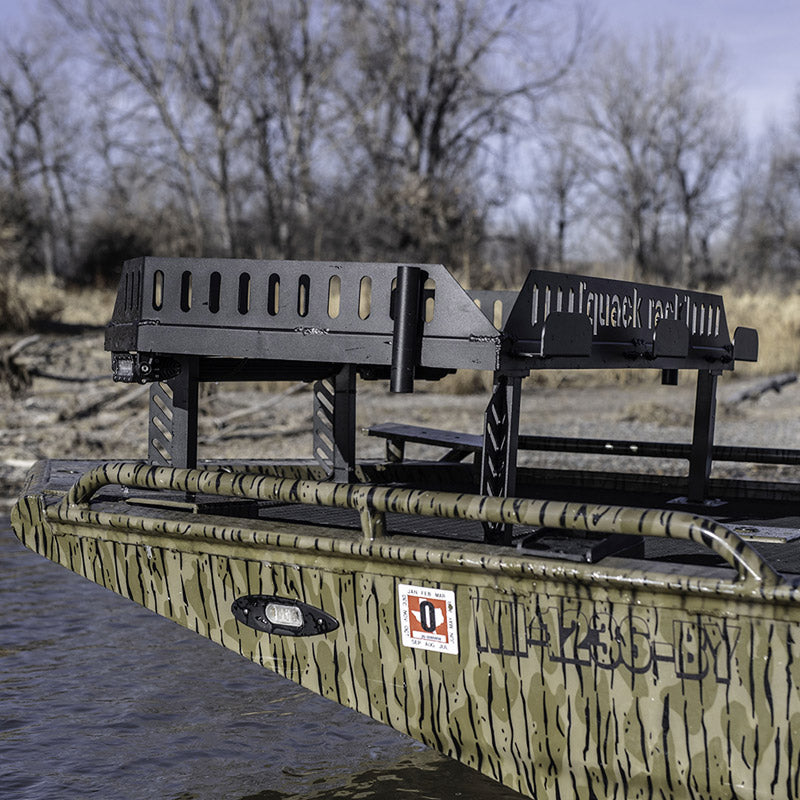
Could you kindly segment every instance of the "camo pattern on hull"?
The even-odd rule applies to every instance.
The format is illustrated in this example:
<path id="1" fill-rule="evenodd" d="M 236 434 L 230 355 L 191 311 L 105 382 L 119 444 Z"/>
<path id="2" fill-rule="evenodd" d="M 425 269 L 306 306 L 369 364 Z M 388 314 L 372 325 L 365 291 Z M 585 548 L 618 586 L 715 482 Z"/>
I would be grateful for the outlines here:
<path id="1" fill-rule="evenodd" d="M 381 721 L 533 798 L 690 798 L 720 800 L 800 796 L 800 640 L 797 589 L 784 584 L 757 588 L 717 575 L 687 579 L 678 572 L 646 573 L 630 568 L 534 561 L 509 549 L 476 544 L 445 552 L 440 542 L 394 537 L 367 543 L 359 532 L 254 521 L 245 523 L 199 515 L 132 516 L 138 511 L 66 510 L 60 495 L 45 492 L 40 473 L 13 512 L 14 529 L 26 547 L 320 694 Z M 255 594 L 300 600 L 335 617 L 340 627 L 322 636 L 269 636 L 237 621 L 230 610 L 235 599 Z M 455 617 L 456 653 L 407 646 L 409 599 L 403 606 L 404 587 L 415 587 Z"/>

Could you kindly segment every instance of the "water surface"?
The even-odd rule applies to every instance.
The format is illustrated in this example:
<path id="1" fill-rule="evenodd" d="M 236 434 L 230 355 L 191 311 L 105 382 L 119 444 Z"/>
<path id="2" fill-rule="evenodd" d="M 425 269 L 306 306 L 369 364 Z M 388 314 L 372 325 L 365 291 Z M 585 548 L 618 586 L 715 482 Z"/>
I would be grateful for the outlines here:
<path id="1" fill-rule="evenodd" d="M 195 800 L 226 798 L 233 800 L 309 800 L 402 798 L 520 800 L 521 796 L 365 717 L 322 698 L 26 550 L 11 534 L 7 519 L 0 519 L 0 796 L 6 800 L 91 798 Z"/>

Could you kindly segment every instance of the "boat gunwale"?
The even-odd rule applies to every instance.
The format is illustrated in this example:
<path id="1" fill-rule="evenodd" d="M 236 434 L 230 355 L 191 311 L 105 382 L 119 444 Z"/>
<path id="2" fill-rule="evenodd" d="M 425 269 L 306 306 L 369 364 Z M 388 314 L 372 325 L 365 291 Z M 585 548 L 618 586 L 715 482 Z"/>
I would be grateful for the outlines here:
<path id="1" fill-rule="evenodd" d="M 723 525 L 682 512 L 542 501 L 480 497 L 386 487 L 297 480 L 215 470 L 182 470 L 130 462 L 112 462 L 97 467 L 82 475 L 60 502 L 42 503 L 42 512 L 48 523 L 99 527 L 111 530 L 138 530 L 145 533 L 223 542 L 226 537 L 235 545 L 281 548 L 411 564 L 424 564 L 463 571 L 493 572 L 503 576 L 587 584 L 628 590 L 651 589 L 670 592 L 745 598 L 773 602 L 796 602 L 800 597 L 799 583 L 776 573 L 751 546 Z M 459 499 L 480 505 L 480 515 L 530 524 L 531 520 L 524 512 L 538 513 L 537 525 L 602 533 L 613 522 L 611 532 L 683 538 L 701 542 L 737 564 L 738 579 L 717 578 L 707 569 L 704 575 L 688 575 L 684 564 L 674 567 L 682 574 L 672 575 L 668 564 L 648 561 L 649 569 L 636 568 L 632 559 L 608 557 L 599 565 L 544 557 L 499 545 L 459 542 L 457 547 L 443 546 L 440 538 L 394 534 L 385 537 L 340 530 L 334 535 L 304 533 L 297 525 L 266 523 L 263 519 L 232 522 L 231 518 L 205 514 L 194 514 L 192 520 L 116 513 L 91 509 L 87 503 L 93 493 L 112 483 L 141 488 L 180 488 L 220 496 L 255 496 L 259 499 L 275 499 L 276 487 L 295 503 L 304 493 L 325 492 L 347 499 L 348 507 L 382 514 L 379 509 L 407 513 L 398 500 L 427 504 L 425 516 L 433 516 L 432 498 Z M 764 571 L 759 574 L 745 559 L 755 557 Z M 468 515 L 461 508 L 459 518 L 476 518 L 472 512 Z M 637 519 L 635 530 L 630 529 L 631 519 Z"/>

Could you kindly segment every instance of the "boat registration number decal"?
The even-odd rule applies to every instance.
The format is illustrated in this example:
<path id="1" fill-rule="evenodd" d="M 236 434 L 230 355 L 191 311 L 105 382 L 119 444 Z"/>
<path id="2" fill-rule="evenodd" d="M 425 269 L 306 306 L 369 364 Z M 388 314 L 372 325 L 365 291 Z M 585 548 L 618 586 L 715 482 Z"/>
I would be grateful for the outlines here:
<path id="1" fill-rule="evenodd" d="M 398 593 L 402 640 L 404 646 L 429 650 L 441 653 L 458 654 L 458 638 L 455 599 L 455 591 L 401 584 L 398 587 Z"/>

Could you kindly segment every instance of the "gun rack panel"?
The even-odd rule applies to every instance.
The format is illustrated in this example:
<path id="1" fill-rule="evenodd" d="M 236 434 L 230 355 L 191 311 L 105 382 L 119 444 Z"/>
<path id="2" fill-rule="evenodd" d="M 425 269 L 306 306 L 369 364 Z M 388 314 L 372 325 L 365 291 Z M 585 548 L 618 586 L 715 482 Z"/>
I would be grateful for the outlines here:
<path id="1" fill-rule="evenodd" d="M 523 373 L 536 369 L 569 368 L 733 369 L 734 359 L 755 360 L 758 344 L 755 332 L 740 328 L 733 342 L 729 335 L 721 296 L 614 280 L 532 271 L 519 292 L 466 292 L 442 265 L 145 258 L 125 263 L 118 299 L 107 335 L 107 348 L 113 352 L 262 360 L 270 362 L 352 364 L 364 370 L 389 368 L 401 358 L 404 370 L 451 370 L 465 368 Z M 146 375 L 120 372 L 118 379 L 140 380 Z"/>

